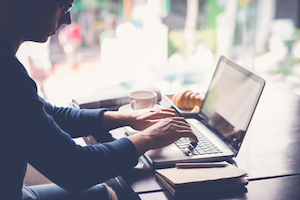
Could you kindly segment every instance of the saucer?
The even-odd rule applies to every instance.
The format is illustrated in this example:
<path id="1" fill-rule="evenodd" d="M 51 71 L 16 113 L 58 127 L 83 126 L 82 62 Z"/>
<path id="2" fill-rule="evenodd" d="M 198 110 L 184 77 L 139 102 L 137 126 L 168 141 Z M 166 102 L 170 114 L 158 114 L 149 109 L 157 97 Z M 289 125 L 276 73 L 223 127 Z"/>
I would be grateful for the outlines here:
<path id="1" fill-rule="evenodd" d="M 127 104 L 122 106 L 117 110 L 120 111 L 125 111 L 134 110 L 132 109 L 130 104 Z M 155 104 L 155 105 L 153 106 L 158 108 L 163 106 L 156 104 Z"/>

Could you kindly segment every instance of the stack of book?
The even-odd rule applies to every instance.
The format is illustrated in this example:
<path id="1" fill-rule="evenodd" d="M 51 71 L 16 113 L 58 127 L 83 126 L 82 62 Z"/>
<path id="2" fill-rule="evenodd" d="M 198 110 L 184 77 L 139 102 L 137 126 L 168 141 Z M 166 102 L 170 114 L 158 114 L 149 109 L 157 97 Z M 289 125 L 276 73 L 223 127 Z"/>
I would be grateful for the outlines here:
<path id="1" fill-rule="evenodd" d="M 240 169 L 237 167 L 228 163 L 222 163 L 225 165 L 221 167 L 196 167 L 184 168 L 178 167 L 162 169 L 157 169 L 155 175 L 158 181 L 174 196 L 179 196 L 189 194 L 189 195 L 194 194 L 206 192 L 210 192 L 223 191 L 230 189 L 239 189 L 244 188 L 245 190 L 245 185 L 247 185 L 248 181 L 246 178 L 247 174 L 244 170 Z"/>

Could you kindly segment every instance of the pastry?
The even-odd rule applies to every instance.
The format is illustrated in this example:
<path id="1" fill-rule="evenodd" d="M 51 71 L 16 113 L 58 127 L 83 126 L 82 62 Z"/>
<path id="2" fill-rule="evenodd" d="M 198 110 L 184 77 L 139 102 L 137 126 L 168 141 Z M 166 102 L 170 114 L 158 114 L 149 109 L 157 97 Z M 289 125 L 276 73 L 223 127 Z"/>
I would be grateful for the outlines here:
<path id="1" fill-rule="evenodd" d="M 199 112 L 200 111 L 200 107 L 197 105 L 195 105 L 193 109 L 192 108 L 191 112 Z"/>
<path id="2" fill-rule="evenodd" d="M 196 105 L 200 108 L 203 101 L 203 98 L 198 95 L 190 90 L 185 90 L 187 91 L 184 91 L 174 95 L 172 98 L 173 103 L 179 108 L 182 109 L 193 109 Z"/>

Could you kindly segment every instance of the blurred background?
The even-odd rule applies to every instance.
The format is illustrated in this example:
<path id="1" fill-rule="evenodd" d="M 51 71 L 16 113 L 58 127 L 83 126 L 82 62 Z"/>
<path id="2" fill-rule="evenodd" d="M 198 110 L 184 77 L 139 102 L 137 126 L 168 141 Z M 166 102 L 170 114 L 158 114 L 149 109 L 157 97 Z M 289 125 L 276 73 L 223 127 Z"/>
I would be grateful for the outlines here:
<path id="1" fill-rule="evenodd" d="M 116 92 L 120 89 L 136 89 L 152 86 L 157 87 L 163 94 L 172 94 L 184 89 L 190 89 L 196 92 L 205 92 L 220 55 L 224 55 L 235 61 L 246 68 L 260 75 L 268 81 L 283 85 L 300 94 L 300 1 L 296 0 L 77 0 L 71 12 L 73 23 L 63 27 L 44 44 L 25 42 L 20 48 L 17 55 L 28 71 L 31 77 L 37 82 L 40 95 L 53 104 L 60 106 L 68 106 L 73 98 L 88 96 L 107 90 Z"/>

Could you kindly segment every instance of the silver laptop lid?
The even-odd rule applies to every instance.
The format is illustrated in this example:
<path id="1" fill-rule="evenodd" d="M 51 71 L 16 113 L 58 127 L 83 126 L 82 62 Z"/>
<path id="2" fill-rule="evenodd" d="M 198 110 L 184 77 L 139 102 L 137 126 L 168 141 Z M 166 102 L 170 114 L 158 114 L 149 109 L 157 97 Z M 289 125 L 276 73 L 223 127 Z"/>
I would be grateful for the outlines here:
<path id="1" fill-rule="evenodd" d="M 239 150 L 249 125 L 255 109 L 260 97 L 265 84 L 265 80 L 237 64 L 231 60 L 223 56 L 221 56 L 218 63 L 207 91 L 206 95 L 199 112 L 200 117 L 206 121 L 206 125 L 218 135 L 232 150 L 235 157 Z"/>

